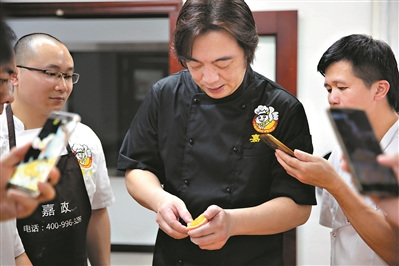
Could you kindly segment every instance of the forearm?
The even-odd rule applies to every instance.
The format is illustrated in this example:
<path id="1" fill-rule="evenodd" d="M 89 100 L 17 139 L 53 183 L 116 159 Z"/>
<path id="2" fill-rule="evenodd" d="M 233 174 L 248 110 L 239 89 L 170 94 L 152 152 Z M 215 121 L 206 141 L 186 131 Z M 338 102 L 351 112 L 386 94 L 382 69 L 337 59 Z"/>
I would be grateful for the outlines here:
<path id="1" fill-rule="evenodd" d="M 164 199 L 168 194 L 168 193 L 164 191 L 157 177 L 151 172 L 137 169 L 126 171 L 126 186 L 129 193 L 139 204 L 157 213 L 159 207 L 162 203 Z"/>
<path id="2" fill-rule="evenodd" d="M 255 207 L 247 208 L 226 210 L 230 216 L 232 222 L 231 231 L 231 235 L 266 235 L 280 233 L 296 227 L 306 222 L 309 217 L 311 210 L 311 205 L 297 205 L 291 198 L 283 197 L 274 199 Z"/>
<path id="3" fill-rule="evenodd" d="M 95 266 L 100 265 L 110 265 L 110 222 L 107 210 L 106 208 L 101 208 L 103 209 L 93 210 L 89 224 L 87 234 L 87 241 L 86 243 L 88 256 L 90 261 L 91 265 Z"/>
<path id="4" fill-rule="evenodd" d="M 179 198 L 165 191 L 158 179 L 154 174 L 148 171 L 138 170 L 131 170 L 126 173 L 126 185 L 129 193 L 138 203 L 156 213 L 156 221 L 161 229 L 170 236 L 176 239 L 179 239 L 187 237 L 187 231 L 185 226 L 180 222 L 180 218 L 187 223 L 192 221 L 192 216 L 188 211 L 183 201 Z"/>
<path id="5" fill-rule="evenodd" d="M 345 181 L 337 172 L 331 164 L 322 158 L 297 150 L 294 151 L 297 159 L 289 156 L 280 151 L 276 151 L 277 159 L 288 173 L 304 183 L 325 188 L 335 198 L 353 227 L 363 239 L 380 257 L 389 262 L 397 260 L 398 240 L 398 230 L 388 223 L 385 216 L 368 205 L 358 193 L 347 185 Z"/>
<path id="6" fill-rule="evenodd" d="M 387 217 L 390 221 L 391 223 L 396 224 L 397 227 L 399 227 L 399 197 L 394 197 L 390 198 L 385 198 L 381 200 L 378 201 L 378 205 L 382 210 L 386 212 Z"/>
<path id="7" fill-rule="evenodd" d="M 344 213 L 354 228 L 367 245 L 372 249 L 383 259 L 388 263 L 395 265 L 399 264 L 399 257 L 397 253 L 399 249 L 399 228 L 388 222 L 384 214 L 376 210 L 367 204 L 361 196 L 347 185 L 345 184 L 336 189 L 329 191 L 332 194 L 339 204 Z"/>
<path id="8" fill-rule="evenodd" d="M 23 253 L 19 256 L 15 258 L 15 265 L 18 266 L 27 266 L 32 265 L 32 264 L 28 257 L 26 253 L 25 252 Z"/>

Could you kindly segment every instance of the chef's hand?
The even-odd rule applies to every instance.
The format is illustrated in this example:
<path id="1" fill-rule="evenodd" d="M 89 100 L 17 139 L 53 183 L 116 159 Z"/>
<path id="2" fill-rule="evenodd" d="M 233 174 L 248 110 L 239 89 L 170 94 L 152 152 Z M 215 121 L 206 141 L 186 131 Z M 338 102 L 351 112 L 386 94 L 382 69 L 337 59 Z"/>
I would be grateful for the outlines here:
<path id="1" fill-rule="evenodd" d="M 204 213 L 205 218 L 207 218 L 208 222 L 201 226 L 195 229 L 190 230 L 188 233 L 192 242 L 197 245 L 202 249 L 207 250 L 214 250 L 221 249 L 226 243 L 230 236 L 230 231 L 231 221 L 230 216 L 227 211 L 215 205 L 211 205 Z"/>
<path id="2" fill-rule="evenodd" d="M 188 223 L 193 220 L 191 215 L 188 211 L 185 204 L 182 200 L 175 196 L 168 193 L 167 194 L 157 211 L 156 220 L 161 230 L 170 236 L 175 239 L 181 239 L 187 237 L 187 231 L 186 226 L 181 222 Z"/>

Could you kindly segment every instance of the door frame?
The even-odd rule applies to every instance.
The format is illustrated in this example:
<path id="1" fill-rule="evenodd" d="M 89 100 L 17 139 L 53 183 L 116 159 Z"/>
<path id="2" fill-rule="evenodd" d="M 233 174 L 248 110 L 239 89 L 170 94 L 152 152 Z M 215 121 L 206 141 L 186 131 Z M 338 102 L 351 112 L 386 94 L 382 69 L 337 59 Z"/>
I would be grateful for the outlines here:
<path id="1" fill-rule="evenodd" d="M 291 11 L 264 11 L 252 12 L 257 26 L 258 34 L 261 36 L 274 36 L 276 43 L 276 82 L 296 96 L 297 92 L 297 31 L 298 12 L 295 10 Z"/>
<path id="2" fill-rule="evenodd" d="M 55 17 L 67 19 L 74 18 L 112 18 L 169 17 L 170 50 L 172 49 L 171 42 L 179 10 L 181 9 L 182 4 L 182 0 L 152 0 L 150 1 L 118 2 L 50 2 L 45 3 L 41 2 L 19 3 L 10 2 L 2 3 L 2 7 L 4 14 L 8 17 L 20 18 L 39 17 Z M 276 82 L 296 96 L 297 90 L 297 10 L 291 11 L 263 11 L 253 12 L 254 16 L 260 36 L 275 36 L 276 40 Z M 170 52 L 169 73 L 174 73 L 182 69 L 182 67 L 172 53 Z"/>

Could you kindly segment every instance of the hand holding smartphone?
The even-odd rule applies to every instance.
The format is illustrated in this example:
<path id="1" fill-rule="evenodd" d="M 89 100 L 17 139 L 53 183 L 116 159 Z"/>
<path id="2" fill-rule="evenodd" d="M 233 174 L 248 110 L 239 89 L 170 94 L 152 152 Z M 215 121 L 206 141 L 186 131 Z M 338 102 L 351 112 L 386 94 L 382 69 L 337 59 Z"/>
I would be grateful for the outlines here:
<path id="1" fill-rule="evenodd" d="M 295 157 L 294 152 L 284 144 L 272 135 L 270 134 L 261 134 L 260 137 L 263 141 L 267 143 L 272 149 L 279 149 L 291 156 L 294 157 Z"/>
<path id="2" fill-rule="evenodd" d="M 364 111 L 356 109 L 340 108 L 333 108 L 328 111 L 329 116 L 341 146 L 350 171 L 360 193 L 374 195 L 382 197 L 389 196 L 398 196 L 399 192 L 399 187 L 398 182 L 391 168 L 379 164 L 376 159 L 378 154 L 382 154 L 382 150 L 366 114 Z"/>
<path id="3" fill-rule="evenodd" d="M 35 197 L 39 196 L 38 182 L 43 182 L 47 180 L 50 171 L 57 163 L 62 152 L 66 145 L 71 134 L 80 120 L 79 114 L 57 111 L 51 113 L 48 118 L 38 136 L 35 137 L 30 147 L 23 160 L 18 164 L 14 173 L 9 182 L 8 187 L 20 190 L 26 193 L 30 196 Z"/>

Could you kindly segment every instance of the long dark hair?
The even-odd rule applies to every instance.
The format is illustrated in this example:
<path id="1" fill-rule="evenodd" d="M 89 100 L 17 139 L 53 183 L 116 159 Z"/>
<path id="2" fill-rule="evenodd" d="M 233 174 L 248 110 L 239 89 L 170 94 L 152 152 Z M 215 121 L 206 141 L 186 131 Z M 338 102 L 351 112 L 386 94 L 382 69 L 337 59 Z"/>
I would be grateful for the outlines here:
<path id="1" fill-rule="evenodd" d="M 173 44 L 174 52 L 182 66 L 186 68 L 186 62 L 191 56 L 193 42 L 196 37 L 209 31 L 223 30 L 229 33 L 236 39 L 238 44 L 244 50 L 244 54 L 248 65 L 253 62 L 255 52 L 259 39 L 254 19 L 251 11 L 244 0 L 187 0 L 181 10 L 177 19 L 176 28 L 174 33 Z"/>

